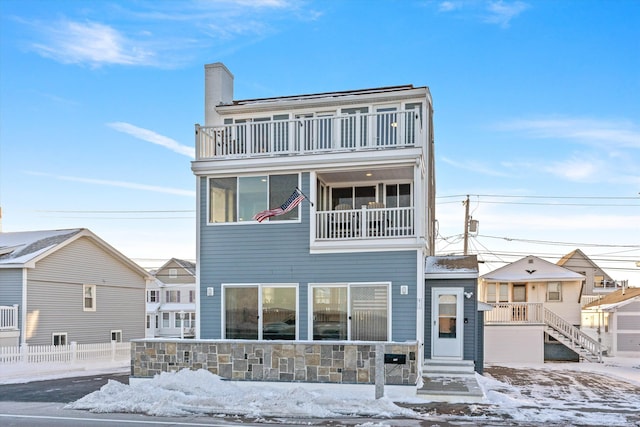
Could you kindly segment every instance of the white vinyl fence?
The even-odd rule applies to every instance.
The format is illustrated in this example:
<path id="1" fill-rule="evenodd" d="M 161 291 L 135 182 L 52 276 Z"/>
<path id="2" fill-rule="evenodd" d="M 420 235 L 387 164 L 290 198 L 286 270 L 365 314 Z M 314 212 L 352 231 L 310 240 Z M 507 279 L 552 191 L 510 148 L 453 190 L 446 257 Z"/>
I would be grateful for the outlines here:
<path id="1" fill-rule="evenodd" d="M 13 347 L 0 347 L 0 365 L 4 364 L 21 363 L 55 363 L 59 362 L 72 364 L 76 362 L 114 362 L 130 360 L 131 356 L 131 344 L 128 342 L 119 342 L 113 341 L 108 343 L 88 344 L 79 344 L 72 342 L 68 345 L 60 345 L 56 346 L 52 345 L 25 345 Z"/>

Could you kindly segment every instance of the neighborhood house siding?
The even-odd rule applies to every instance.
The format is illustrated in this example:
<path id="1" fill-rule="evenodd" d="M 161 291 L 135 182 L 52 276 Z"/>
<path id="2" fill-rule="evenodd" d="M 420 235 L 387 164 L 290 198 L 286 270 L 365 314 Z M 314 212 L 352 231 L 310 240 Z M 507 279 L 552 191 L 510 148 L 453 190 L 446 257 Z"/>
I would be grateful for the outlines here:
<path id="1" fill-rule="evenodd" d="M 618 322 L 617 329 L 620 330 L 640 330 L 640 315 L 621 315 L 619 314 L 617 318 Z"/>
<path id="2" fill-rule="evenodd" d="M 107 286 L 98 286 L 96 290 L 96 311 L 83 311 L 82 285 L 40 282 L 28 285 L 28 306 L 26 330 L 26 340 L 31 345 L 51 345 L 53 333 L 67 333 L 67 342 L 76 341 L 84 344 L 108 342 L 111 338 L 110 334 L 111 330 L 122 330 L 122 341 L 144 337 L 144 299 L 140 304 L 141 295 L 139 290 L 118 288 Z M 113 316 L 118 310 L 122 311 L 122 316 Z"/>
<path id="3" fill-rule="evenodd" d="M 52 333 L 67 333 L 67 342 L 98 343 L 110 341 L 110 330 L 121 330 L 123 341 L 144 336 L 145 290 L 145 280 L 138 274 L 124 265 L 87 238 L 80 238 L 37 262 L 36 269 L 28 270 L 27 310 L 26 339 L 29 344 L 52 344 Z M 83 307 L 83 284 L 96 285 L 96 310 L 84 312 Z"/>
<path id="4" fill-rule="evenodd" d="M 0 305 L 7 306 L 12 306 L 15 304 L 22 305 L 22 269 L 0 269 Z"/>
<path id="5" fill-rule="evenodd" d="M 105 283 L 111 286 L 124 287 L 145 288 L 145 280 L 137 273 L 127 267 L 88 238 L 84 237 L 76 240 L 36 263 L 36 270 L 28 270 L 28 279 L 32 283 L 42 280 L 56 282 L 70 282 L 82 284 L 100 284 Z"/>
<path id="6" fill-rule="evenodd" d="M 194 283 L 195 280 L 193 275 L 191 274 L 175 261 L 173 261 L 164 266 L 164 268 L 156 273 L 155 277 L 159 280 L 166 284 L 181 284 Z M 170 273 L 170 269 L 176 269 L 176 277 L 171 277 Z"/>
<path id="7" fill-rule="evenodd" d="M 640 301 L 636 302 L 633 302 L 625 305 L 618 308 L 618 312 L 635 312 L 640 313 Z"/>
<path id="8" fill-rule="evenodd" d="M 640 333 L 626 333 L 624 334 L 618 334 L 617 343 L 617 351 L 623 351 L 640 352 Z"/>

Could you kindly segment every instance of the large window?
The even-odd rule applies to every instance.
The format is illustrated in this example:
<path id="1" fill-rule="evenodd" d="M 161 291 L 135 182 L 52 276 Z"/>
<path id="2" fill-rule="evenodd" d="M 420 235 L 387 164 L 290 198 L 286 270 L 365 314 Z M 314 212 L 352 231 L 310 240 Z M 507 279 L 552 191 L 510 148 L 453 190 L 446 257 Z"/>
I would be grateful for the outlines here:
<path id="1" fill-rule="evenodd" d="M 96 285 L 83 285 L 83 311 L 96 311 Z"/>
<path id="2" fill-rule="evenodd" d="M 311 322 L 312 335 L 314 340 L 346 340 L 385 341 L 389 340 L 389 284 L 351 284 L 349 285 L 315 285 L 311 287 L 311 311 L 312 315 Z"/>
<path id="3" fill-rule="evenodd" d="M 285 203 L 299 184 L 299 174 L 289 174 L 285 175 L 273 175 L 242 177 L 209 178 L 209 223 L 241 222 L 252 221 L 255 214 L 268 209 L 276 208 Z M 286 214 L 269 218 L 270 221 L 294 220 L 299 218 L 298 206 Z"/>
<path id="4" fill-rule="evenodd" d="M 339 209 L 343 208 L 348 209 L 359 209 L 363 206 L 376 201 L 376 186 L 355 186 L 357 187 L 335 188 L 332 189 L 332 205 L 333 209 Z"/>
<path id="5" fill-rule="evenodd" d="M 280 340 L 295 340 L 297 335 L 297 285 L 272 285 L 260 284 L 258 285 L 227 285 L 223 287 L 225 308 L 224 309 L 225 339 L 251 339 Z"/>

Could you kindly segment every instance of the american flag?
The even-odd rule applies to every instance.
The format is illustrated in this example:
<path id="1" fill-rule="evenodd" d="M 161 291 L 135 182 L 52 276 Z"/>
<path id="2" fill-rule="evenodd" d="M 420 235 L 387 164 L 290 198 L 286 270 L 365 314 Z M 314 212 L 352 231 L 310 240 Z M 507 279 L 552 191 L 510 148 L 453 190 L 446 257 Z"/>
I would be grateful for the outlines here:
<path id="1" fill-rule="evenodd" d="M 296 188 L 292 194 L 287 200 L 284 204 L 277 208 L 266 210 L 258 213 L 254 215 L 253 219 L 261 222 L 270 217 L 275 216 L 282 215 L 290 211 L 300 204 L 305 198 L 305 196 L 300 190 Z"/>

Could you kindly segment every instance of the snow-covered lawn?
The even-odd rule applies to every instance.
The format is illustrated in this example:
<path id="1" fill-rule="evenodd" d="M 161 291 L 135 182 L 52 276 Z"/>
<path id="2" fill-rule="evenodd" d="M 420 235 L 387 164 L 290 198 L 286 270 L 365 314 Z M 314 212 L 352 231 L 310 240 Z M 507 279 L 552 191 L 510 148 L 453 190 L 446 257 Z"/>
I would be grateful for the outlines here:
<path id="1" fill-rule="evenodd" d="M 418 397 L 401 399 L 384 398 L 376 400 L 373 393 L 354 393 L 345 387 L 304 385 L 287 387 L 275 383 L 263 384 L 260 388 L 223 380 L 207 371 L 183 371 L 162 374 L 151 380 L 135 382 L 129 385 L 111 381 L 99 390 L 67 405 L 68 409 L 78 409 L 96 412 L 129 412 L 160 416 L 246 416 L 254 419 L 275 417 L 304 418 L 364 417 L 380 419 L 378 425 L 393 425 L 393 419 L 409 419 L 484 425 L 568 425 L 619 426 L 640 425 L 640 360 L 636 358 L 606 358 L 604 364 L 576 363 L 549 363 L 542 365 L 487 366 L 484 376 L 476 376 L 485 395 L 484 402 L 479 404 L 448 404 L 428 402 Z M 24 382 L 42 378 L 32 374 L 15 372 L 11 375 L 3 370 L 1 382 Z M 89 375 L 100 371 L 95 367 L 76 371 L 73 375 Z M 50 370 L 44 376 L 51 378 L 57 375 Z"/>

